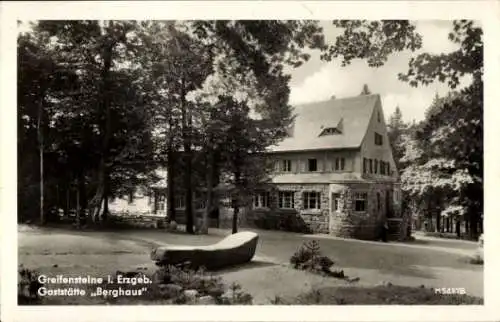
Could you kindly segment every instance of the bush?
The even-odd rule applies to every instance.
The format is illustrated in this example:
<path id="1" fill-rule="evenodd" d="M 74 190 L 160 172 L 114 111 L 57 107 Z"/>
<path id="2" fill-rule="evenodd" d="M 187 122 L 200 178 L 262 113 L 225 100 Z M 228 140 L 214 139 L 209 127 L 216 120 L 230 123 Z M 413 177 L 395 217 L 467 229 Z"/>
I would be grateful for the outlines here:
<path id="1" fill-rule="evenodd" d="M 300 215 L 295 212 L 285 212 L 277 214 L 268 212 L 264 213 L 255 212 L 254 215 L 258 218 L 255 218 L 253 222 L 255 227 L 266 230 L 277 230 L 290 232 L 305 233 L 311 233 L 311 229 L 305 223 L 300 216 Z"/>
<path id="2" fill-rule="evenodd" d="M 38 290 L 42 285 L 38 281 L 39 273 L 33 270 L 28 269 L 23 267 L 21 264 L 18 269 L 18 305 L 29 304 L 34 304 L 39 302 L 40 298 L 38 294 Z"/>
<path id="3" fill-rule="evenodd" d="M 37 291 L 42 286 L 38 281 L 39 272 L 19 267 L 18 294 L 18 304 L 51 304 L 56 300 L 60 304 L 133 304 L 137 303 L 144 304 L 200 304 L 207 305 L 211 304 L 236 305 L 252 304 L 253 298 L 249 293 L 244 292 L 239 284 L 225 285 L 220 277 L 216 277 L 207 273 L 202 269 L 193 270 L 184 265 L 178 266 L 167 266 L 159 268 L 153 275 L 148 277 L 154 282 L 148 286 L 148 291 L 139 296 L 127 297 L 86 297 L 78 296 L 74 298 L 50 297 L 39 298 Z M 127 277 L 144 276 L 143 272 L 139 271 L 123 272 L 117 271 L 116 273 Z M 109 290 L 121 287 L 117 284 L 99 285 Z M 95 286 L 88 285 L 88 293 L 95 291 Z M 145 285 L 139 285 L 129 287 L 140 289 Z"/>
<path id="4" fill-rule="evenodd" d="M 153 277 L 154 283 L 158 289 L 159 296 L 172 300 L 174 304 L 189 304 L 189 300 L 185 297 L 184 292 L 187 290 L 194 290 L 197 294 L 197 298 L 209 296 L 214 299 L 214 304 L 234 305 L 247 304 L 252 304 L 252 296 L 242 291 L 240 285 L 235 283 L 228 287 L 223 283 L 222 278 L 211 275 L 206 272 L 204 268 L 200 268 L 195 270 L 188 268 L 188 264 L 174 266 L 172 265 L 160 267 L 155 273 Z M 160 291 L 166 287 L 159 286 L 173 285 L 178 286 L 180 291 L 176 294 Z"/>
<path id="5" fill-rule="evenodd" d="M 391 285 L 386 286 L 364 287 L 330 287 L 316 288 L 297 296 L 288 298 L 277 296 L 271 301 L 271 304 L 282 305 L 378 305 L 382 304 L 417 305 L 474 305 L 483 304 L 483 299 L 481 298 L 458 294 L 448 295 L 436 294 L 433 289 L 422 287 L 411 287 Z"/>
<path id="6" fill-rule="evenodd" d="M 306 270 L 316 273 L 331 277 L 340 278 L 347 278 L 344 274 L 343 270 L 332 271 L 331 268 L 334 264 L 334 261 L 329 258 L 329 257 L 321 255 L 319 243 L 315 240 L 311 240 L 311 241 L 303 243 L 299 249 L 290 257 L 290 262 L 295 269 Z"/>
<path id="7" fill-rule="evenodd" d="M 424 236 L 440 238 L 447 239 L 453 239 L 468 240 L 472 240 L 469 235 L 463 234 L 459 237 L 454 233 L 438 232 L 424 232 Z"/>

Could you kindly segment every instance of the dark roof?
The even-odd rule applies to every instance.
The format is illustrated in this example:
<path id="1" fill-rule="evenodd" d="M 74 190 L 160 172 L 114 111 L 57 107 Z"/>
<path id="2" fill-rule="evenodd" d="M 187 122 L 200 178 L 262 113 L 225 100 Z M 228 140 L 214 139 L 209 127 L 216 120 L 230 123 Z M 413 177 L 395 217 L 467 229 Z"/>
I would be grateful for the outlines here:
<path id="1" fill-rule="evenodd" d="M 292 136 L 284 139 L 283 141 L 269 149 L 272 152 L 334 149 L 353 148 L 359 148 L 367 130 L 371 116 L 376 105 L 381 100 L 377 93 L 373 95 L 363 95 L 340 99 L 333 99 L 326 101 L 312 103 L 295 107 L 294 112 L 296 116 L 292 131 Z M 338 128 L 340 123 L 340 134 L 318 136 L 326 128 Z"/>

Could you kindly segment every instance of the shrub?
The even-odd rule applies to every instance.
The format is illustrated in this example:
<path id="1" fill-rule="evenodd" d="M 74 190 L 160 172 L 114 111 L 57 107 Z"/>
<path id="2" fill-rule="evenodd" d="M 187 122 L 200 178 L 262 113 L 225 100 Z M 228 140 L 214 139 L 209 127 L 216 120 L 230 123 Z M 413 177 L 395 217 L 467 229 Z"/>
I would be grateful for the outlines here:
<path id="1" fill-rule="evenodd" d="M 311 240 L 311 241 L 303 243 L 299 249 L 294 253 L 290 259 L 290 263 L 292 264 L 295 269 L 308 270 L 313 272 L 318 273 L 324 274 L 328 276 L 340 278 L 345 278 L 343 271 L 332 271 L 331 268 L 334 264 L 334 261 L 327 256 L 322 256 L 319 244 L 316 240 Z"/>
<path id="2" fill-rule="evenodd" d="M 42 286 L 38 279 L 39 273 L 33 270 L 31 270 L 20 265 L 18 269 L 19 276 L 18 277 L 18 304 L 33 304 L 39 302 L 40 298 L 38 294 L 38 289 Z"/>
<path id="3" fill-rule="evenodd" d="M 423 287 L 410 287 L 394 285 L 386 286 L 364 287 L 327 287 L 315 288 L 311 290 L 294 297 L 287 297 L 287 298 L 276 296 L 274 300 L 271 300 L 271 304 L 292 305 L 369 305 L 391 304 L 408 305 L 460 305 L 483 304 L 483 299 L 476 297 L 465 295 L 450 295 L 445 296 L 435 293 L 432 289 Z"/>
<path id="4" fill-rule="evenodd" d="M 205 296 L 210 296 L 214 299 L 216 304 L 234 305 L 241 304 L 252 304 L 253 299 L 251 295 L 242 291 L 239 284 L 233 283 L 229 288 L 223 283 L 222 278 L 211 275 L 206 272 L 204 268 L 195 269 L 190 269 L 188 262 L 187 264 L 174 266 L 173 265 L 161 267 L 155 272 L 153 279 L 156 286 L 163 285 L 175 285 L 179 286 L 181 290 L 193 290 L 197 291 L 198 297 Z M 186 304 L 188 301 L 182 292 L 177 296 L 171 297 L 172 293 L 156 292 L 162 296 L 172 300 L 174 304 Z"/>

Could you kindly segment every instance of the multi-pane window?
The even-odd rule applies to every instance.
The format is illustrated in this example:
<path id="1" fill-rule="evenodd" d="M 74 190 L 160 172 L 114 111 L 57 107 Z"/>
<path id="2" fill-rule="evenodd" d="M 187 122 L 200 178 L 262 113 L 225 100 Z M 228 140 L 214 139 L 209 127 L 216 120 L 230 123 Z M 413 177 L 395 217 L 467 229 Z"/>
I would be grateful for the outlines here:
<path id="1" fill-rule="evenodd" d="M 278 198 L 278 204 L 279 208 L 287 209 L 291 209 L 294 208 L 294 192 L 292 191 L 279 191 Z"/>
<path id="2" fill-rule="evenodd" d="M 319 192 L 304 192 L 303 197 L 303 203 L 304 209 L 321 209 L 321 204 L 320 206 L 321 200 L 321 193 Z"/>
<path id="3" fill-rule="evenodd" d="M 345 158 L 341 157 L 342 158 L 336 158 L 335 161 L 335 171 L 343 171 L 345 167 Z"/>
<path id="4" fill-rule="evenodd" d="M 309 159 L 308 162 L 308 171 L 313 172 L 317 171 L 317 159 Z"/>
<path id="5" fill-rule="evenodd" d="M 332 193 L 332 210 L 334 211 L 338 211 L 340 207 L 340 194 Z"/>
<path id="6" fill-rule="evenodd" d="M 165 211 L 166 209 L 166 196 L 156 191 L 155 190 L 154 197 L 155 199 L 156 197 L 156 205 L 154 209 L 154 213 L 156 213 L 158 211 Z"/>
<path id="7" fill-rule="evenodd" d="M 375 133 L 375 145 L 383 145 L 383 139 L 382 135 L 378 134 L 380 133 Z"/>
<path id="8" fill-rule="evenodd" d="M 367 210 L 367 193 L 355 193 L 355 211 L 362 212 Z"/>
<path id="9" fill-rule="evenodd" d="M 280 170 L 284 172 L 290 172 L 291 170 L 291 160 L 282 160 L 281 163 L 281 168 Z"/>
<path id="10" fill-rule="evenodd" d="M 374 161 L 374 173 L 377 174 L 378 170 L 378 161 L 376 158 Z"/>
<path id="11" fill-rule="evenodd" d="M 181 209 L 185 208 L 185 199 L 184 195 L 178 195 L 176 196 L 175 197 L 175 202 L 174 204 L 176 209 Z"/>
<path id="12" fill-rule="evenodd" d="M 254 197 L 254 201 L 253 203 L 255 208 L 268 208 L 269 206 L 270 193 L 267 191 L 257 193 Z"/>

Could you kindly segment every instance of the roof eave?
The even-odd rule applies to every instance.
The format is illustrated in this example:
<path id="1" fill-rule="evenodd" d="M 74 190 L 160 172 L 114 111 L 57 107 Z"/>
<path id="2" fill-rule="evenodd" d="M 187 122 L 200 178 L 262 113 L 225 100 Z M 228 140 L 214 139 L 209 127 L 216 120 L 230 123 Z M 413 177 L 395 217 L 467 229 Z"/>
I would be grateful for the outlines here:
<path id="1" fill-rule="evenodd" d="M 328 151 L 349 150 L 356 150 L 361 148 L 361 145 L 357 146 L 347 147 L 339 147 L 321 148 L 301 149 L 280 150 L 265 151 L 264 153 L 269 154 L 284 153 L 288 153 L 309 152 Z"/>

